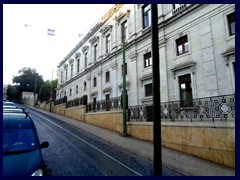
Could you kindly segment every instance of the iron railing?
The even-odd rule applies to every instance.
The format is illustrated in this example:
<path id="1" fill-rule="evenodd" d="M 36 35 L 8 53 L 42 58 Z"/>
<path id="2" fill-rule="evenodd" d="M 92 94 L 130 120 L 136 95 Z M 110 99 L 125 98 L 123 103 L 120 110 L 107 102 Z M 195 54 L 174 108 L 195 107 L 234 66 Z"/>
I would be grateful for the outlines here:
<path id="1" fill-rule="evenodd" d="M 62 98 L 54 101 L 54 105 L 58 105 L 64 103 L 68 102 L 67 101 L 67 96 L 65 96 Z"/>
<path id="2" fill-rule="evenodd" d="M 181 102 L 179 101 L 165 102 L 161 103 L 161 107 L 160 111 L 161 115 L 161 121 L 194 121 L 199 120 L 201 121 L 210 120 L 214 122 L 216 120 L 224 120 L 226 121 L 231 119 L 235 119 L 235 94 L 231 95 L 228 95 L 212 97 L 204 98 L 193 99 L 193 106 L 189 107 L 180 107 Z M 128 108 L 129 114 L 129 121 L 152 121 L 152 106 L 140 105 L 142 106 L 132 106 Z"/>
<path id="3" fill-rule="evenodd" d="M 83 105 L 87 105 L 87 95 L 85 95 L 79 98 L 76 98 L 72 100 L 67 101 L 66 104 L 66 108 L 69 108 L 78 106 Z"/>
<path id="4" fill-rule="evenodd" d="M 87 114 L 89 112 L 98 112 L 107 111 L 122 110 L 122 100 L 121 96 L 119 97 L 111 98 L 108 100 L 102 100 L 94 102 L 88 103 L 86 109 Z"/>

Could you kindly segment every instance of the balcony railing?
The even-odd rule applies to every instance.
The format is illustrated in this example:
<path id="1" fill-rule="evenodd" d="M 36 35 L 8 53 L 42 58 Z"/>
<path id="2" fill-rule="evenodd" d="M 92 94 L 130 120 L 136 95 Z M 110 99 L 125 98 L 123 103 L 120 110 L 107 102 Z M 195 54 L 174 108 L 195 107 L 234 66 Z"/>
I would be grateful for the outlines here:
<path id="1" fill-rule="evenodd" d="M 180 101 L 176 101 L 168 102 L 161 103 L 161 107 L 160 111 L 161 115 L 161 121 L 168 121 L 204 121 L 209 120 L 214 122 L 216 120 L 235 120 L 235 94 L 231 95 L 219 96 L 213 97 L 193 99 L 193 106 L 189 107 L 180 107 Z M 142 106 L 132 106 L 128 108 L 130 121 L 152 121 L 153 115 L 152 106 L 140 105 Z"/>

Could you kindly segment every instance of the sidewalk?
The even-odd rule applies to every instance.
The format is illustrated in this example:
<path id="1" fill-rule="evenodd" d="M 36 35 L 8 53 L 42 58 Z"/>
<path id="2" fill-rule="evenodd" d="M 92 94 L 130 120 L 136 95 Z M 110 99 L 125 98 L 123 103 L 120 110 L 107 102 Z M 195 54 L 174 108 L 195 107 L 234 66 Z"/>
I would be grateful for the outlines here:
<path id="1" fill-rule="evenodd" d="M 235 169 L 231 168 L 198 158 L 191 155 L 180 152 L 164 147 L 162 147 L 162 165 L 178 172 L 184 175 L 189 176 L 235 176 Z M 57 118 L 63 121 L 71 124 L 98 137 L 105 140 L 115 144 L 123 148 L 127 149 L 140 155 L 153 161 L 153 145 L 152 143 L 141 140 L 131 137 L 122 137 L 119 133 L 115 132 L 95 126 L 76 120 L 63 116 L 36 108 L 35 109 L 41 112 Z M 34 108 L 30 107 L 28 108 Z"/>

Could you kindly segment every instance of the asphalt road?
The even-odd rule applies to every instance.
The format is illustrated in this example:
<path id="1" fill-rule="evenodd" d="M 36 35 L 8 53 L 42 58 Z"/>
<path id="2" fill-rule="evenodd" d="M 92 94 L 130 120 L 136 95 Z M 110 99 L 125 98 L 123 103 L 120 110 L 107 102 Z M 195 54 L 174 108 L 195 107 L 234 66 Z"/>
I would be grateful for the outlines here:
<path id="1" fill-rule="evenodd" d="M 40 141 L 48 141 L 50 144 L 48 148 L 42 150 L 43 157 L 46 165 L 46 175 L 49 176 L 153 176 L 153 162 L 127 150 L 103 140 L 62 121 L 55 118 L 29 108 L 30 115 L 34 121 L 37 129 Z"/>

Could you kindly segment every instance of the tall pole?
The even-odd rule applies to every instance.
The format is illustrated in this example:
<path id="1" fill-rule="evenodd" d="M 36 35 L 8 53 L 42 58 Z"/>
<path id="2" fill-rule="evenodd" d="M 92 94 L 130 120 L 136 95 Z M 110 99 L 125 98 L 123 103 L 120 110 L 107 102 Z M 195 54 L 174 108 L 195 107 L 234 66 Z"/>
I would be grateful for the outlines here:
<path id="1" fill-rule="evenodd" d="M 53 69 L 52 72 L 52 78 L 50 86 L 51 87 L 50 92 L 50 112 L 52 112 L 52 98 L 53 100 L 52 93 L 52 88 L 53 74 Z"/>
<path id="2" fill-rule="evenodd" d="M 122 96 L 123 100 L 123 130 L 122 135 L 125 136 L 127 135 L 126 130 L 126 79 L 125 68 L 126 70 L 125 61 L 125 39 L 123 39 L 122 52 L 123 50 L 123 67 L 122 72 L 123 70 L 122 74 L 123 78 L 123 93 L 122 91 L 123 98 Z"/>
<path id="3" fill-rule="evenodd" d="M 151 8 L 152 16 L 151 14 L 152 30 L 152 51 L 153 63 L 152 67 L 153 75 L 153 122 L 153 134 L 154 154 L 154 175 L 157 176 L 162 176 L 162 158 L 161 137 L 161 127 L 160 106 L 160 76 L 159 59 L 158 30 L 158 11 L 157 4 L 151 4 Z"/>
<path id="4" fill-rule="evenodd" d="M 35 76 L 34 89 L 34 108 L 35 106 L 36 100 L 35 95 L 36 97 L 36 84 L 37 78 Z"/>

